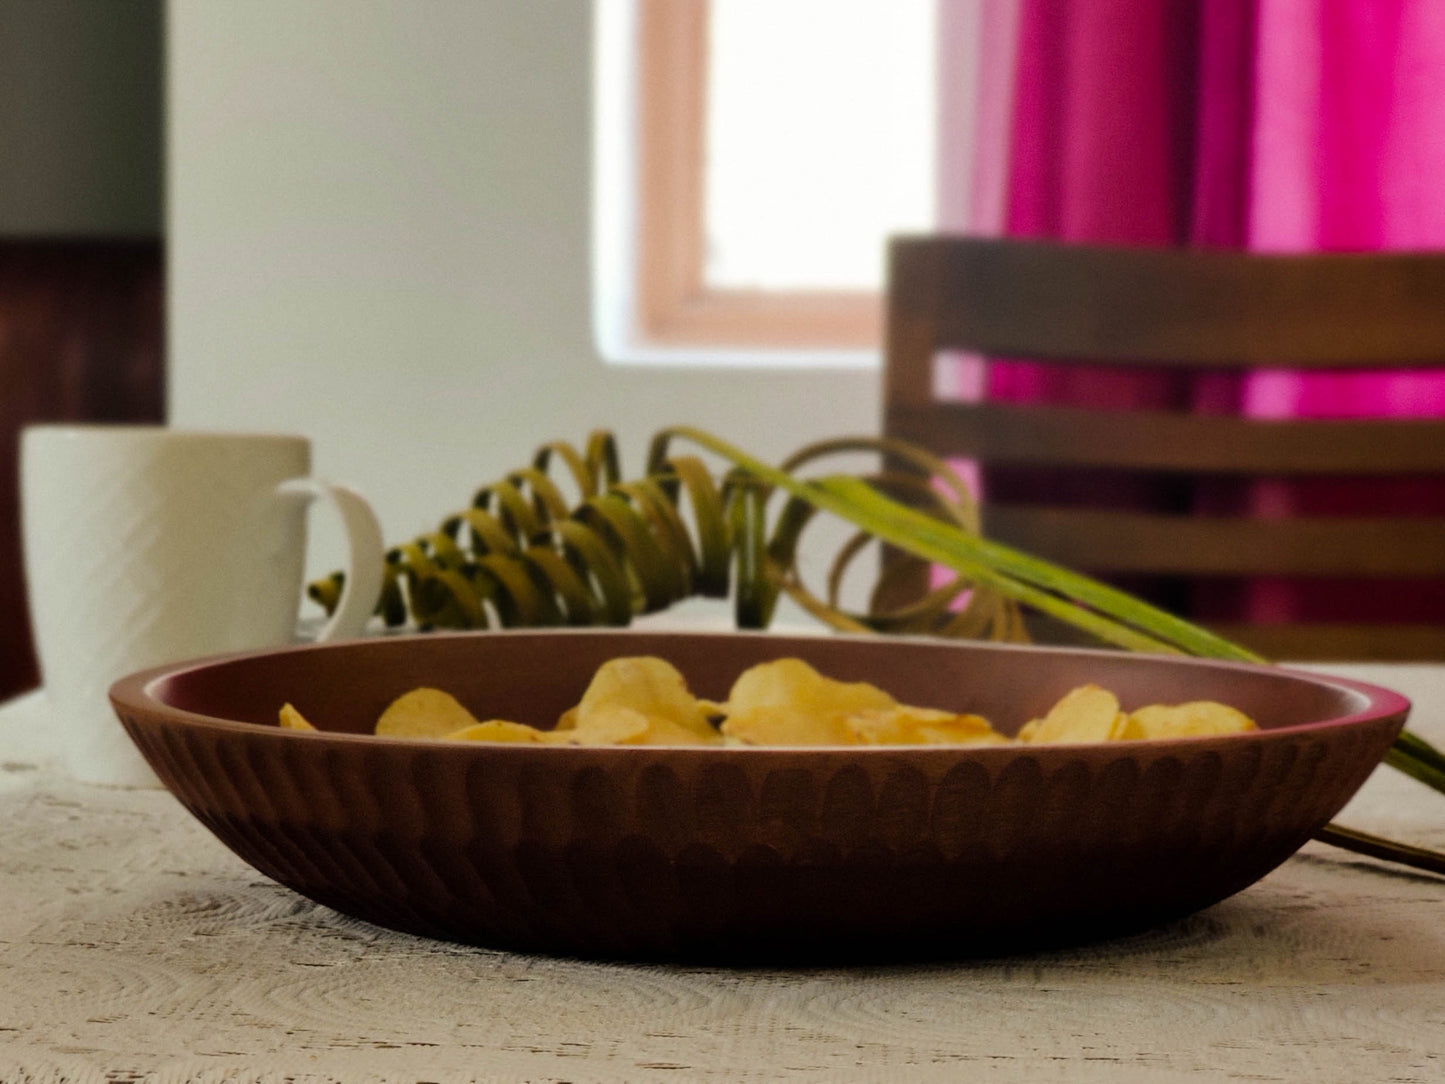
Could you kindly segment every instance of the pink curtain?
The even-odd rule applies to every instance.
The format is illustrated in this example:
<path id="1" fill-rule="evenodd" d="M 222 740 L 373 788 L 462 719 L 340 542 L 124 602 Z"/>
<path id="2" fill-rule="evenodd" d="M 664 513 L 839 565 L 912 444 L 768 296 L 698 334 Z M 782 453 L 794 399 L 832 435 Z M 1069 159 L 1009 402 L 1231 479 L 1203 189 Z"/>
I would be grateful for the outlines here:
<path id="1" fill-rule="evenodd" d="M 977 7 L 943 2 L 943 146 L 958 127 L 959 101 L 973 99 L 972 160 L 942 159 L 940 208 L 944 227 L 982 233 L 1104 243 L 1209 246 L 1281 251 L 1445 248 L 1445 4 L 1435 0 L 983 0 Z M 1194 379 L 1080 367 L 1064 370 L 1018 362 L 964 363 L 955 383 L 989 397 L 1092 405 L 1230 411 L 1268 417 L 1445 415 L 1445 372 L 1302 374 L 1281 369 L 1235 378 Z M 1302 615 L 1325 599 L 1331 616 L 1356 617 L 1387 607 L 1392 616 L 1445 614 L 1445 597 L 1402 585 L 1332 584 L 1329 592 L 1261 581 L 1228 600 L 1215 594 L 1203 610 L 1243 606 L 1263 620 Z M 1367 511 L 1404 505 L 1445 512 L 1442 487 L 1395 489 L 1334 483 L 1255 488 L 1246 497 L 1262 513 Z M 1129 483 L 1109 498 L 1158 505 L 1171 499 Z M 1035 479 L 1003 476 L 988 481 L 1001 489 L 1047 485 Z M 976 80 L 970 83 L 948 57 L 976 56 Z"/>

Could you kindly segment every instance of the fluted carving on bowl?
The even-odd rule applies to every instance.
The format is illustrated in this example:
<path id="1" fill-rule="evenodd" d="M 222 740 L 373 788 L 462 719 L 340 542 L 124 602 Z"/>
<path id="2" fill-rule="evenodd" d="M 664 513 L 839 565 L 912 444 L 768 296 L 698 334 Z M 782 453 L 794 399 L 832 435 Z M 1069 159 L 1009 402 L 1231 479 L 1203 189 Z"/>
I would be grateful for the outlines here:
<path id="1" fill-rule="evenodd" d="M 165 727 L 132 712 L 123 721 L 167 785 L 217 836 L 253 866 L 322 903 L 396 929 L 487 944 L 605 956 L 672 956 L 879 948 L 880 929 L 896 951 L 924 942 L 934 951 L 985 951 L 1138 927 L 1205 906 L 1250 883 L 1291 854 L 1354 791 L 1378 758 L 1379 732 L 1280 735 L 1225 756 L 1206 742 L 1021 751 L 1004 758 L 925 750 L 846 752 L 623 750 L 534 750 L 312 738 L 256 728 L 241 741 L 233 731 Z"/>

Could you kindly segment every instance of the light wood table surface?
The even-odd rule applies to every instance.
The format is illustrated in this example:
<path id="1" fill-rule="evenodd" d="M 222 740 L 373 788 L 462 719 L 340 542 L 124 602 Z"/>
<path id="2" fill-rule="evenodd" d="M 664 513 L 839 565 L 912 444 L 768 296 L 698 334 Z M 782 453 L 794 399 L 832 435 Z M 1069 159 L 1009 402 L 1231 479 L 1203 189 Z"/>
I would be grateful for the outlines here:
<path id="1" fill-rule="evenodd" d="M 97 788 L 68 782 L 52 758 L 44 707 L 33 695 L 0 711 L 0 1080 L 8 1084 L 109 1084 L 532 1081 L 1074 1081 L 1122 1084 L 1187 1080 L 1435 1082 L 1445 1080 L 1445 881 L 1312 843 L 1257 885 L 1195 916 L 1136 936 L 1077 949 L 979 962 L 837 969 L 744 970 L 589 963 L 489 951 L 392 933 L 340 915 L 279 887 L 235 858 L 163 791 Z M 1445 850 L 1445 798 L 1388 769 L 1379 770 L 1339 820 Z M 1398 688 L 1417 701 L 1411 727 L 1445 743 L 1445 666 L 1335 666 L 1321 669 Z"/>

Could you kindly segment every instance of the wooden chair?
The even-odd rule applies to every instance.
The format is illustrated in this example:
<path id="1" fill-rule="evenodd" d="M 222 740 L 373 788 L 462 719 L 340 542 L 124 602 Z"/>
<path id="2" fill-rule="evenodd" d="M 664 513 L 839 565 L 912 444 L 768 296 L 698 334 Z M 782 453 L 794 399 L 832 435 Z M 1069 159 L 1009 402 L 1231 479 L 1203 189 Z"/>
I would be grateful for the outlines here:
<path id="1" fill-rule="evenodd" d="M 936 352 L 951 349 L 1057 365 L 1090 364 L 1196 372 L 1245 370 L 1266 366 L 1324 370 L 1445 366 L 1445 254 L 1266 256 L 1210 251 L 1109 248 L 937 236 L 897 238 L 891 244 L 887 310 L 884 432 L 951 456 L 972 459 L 984 470 L 1041 468 L 1183 479 L 1430 478 L 1445 487 L 1445 420 L 1266 420 L 1159 410 L 1099 410 L 1017 403 L 937 401 L 933 391 Z M 988 536 L 1110 581 L 1163 575 L 1199 582 L 1267 576 L 1445 581 L 1445 516 L 1400 514 L 1276 519 L 987 499 L 981 509 Z M 1445 659 L 1445 622 L 1288 624 L 1202 622 L 1274 659 Z"/>

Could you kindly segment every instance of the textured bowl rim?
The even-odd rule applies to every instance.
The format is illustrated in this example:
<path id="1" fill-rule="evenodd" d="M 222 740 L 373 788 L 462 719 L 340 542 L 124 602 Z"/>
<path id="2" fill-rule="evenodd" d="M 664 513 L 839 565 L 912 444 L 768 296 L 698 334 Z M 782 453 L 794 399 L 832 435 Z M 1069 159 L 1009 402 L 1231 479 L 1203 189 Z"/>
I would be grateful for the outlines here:
<path id="1" fill-rule="evenodd" d="M 963 755 L 987 761 L 1004 761 L 1026 751 L 1034 755 L 1055 750 L 1074 755 L 1084 750 L 1163 749 L 1177 745 L 1199 750 L 1211 744 L 1267 742 L 1273 737 L 1363 725 L 1398 715 L 1407 717 L 1412 705 L 1408 698 L 1392 689 L 1355 679 L 1278 665 L 1087 647 L 1001 643 L 919 636 L 848 634 L 877 643 L 1047 655 L 1125 657 L 1224 672 L 1258 673 L 1262 671 L 1354 694 L 1360 701 L 1355 711 L 1310 722 L 1221 735 L 1088 743 L 1010 744 L 969 745 L 965 744 L 734 746 L 663 745 L 629 746 L 576 746 L 390 737 L 364 733 L 292 730 L 270 725 L 191 712 L 166 703 L 156 692 L 164 683 L 178 676 L 219 665 L 290 654 L 335 651 L 370 643 L 539 636 L 625 638 L 664 635 L 693 640 L 745 638 L 789 643 L 833 641 L 837 634 L 756 630 L 675 629 L 657 630 L 611 627 L 546 627 L 409 633 L 257 649 L 188 659 L 142 670 L 118 679 L 108 691 L 117 713 L 136 712 L 164 716 L 170 724 L 207 730 L 234 731 L 283 741 L 364 743 L 401 750 L 412 748 L 506 751 L 506 755 L 545 756 L 582 752 L 591 755 L 631 755 L 639 750 L 700 757 L 791 755 L 934 756 L 955 759 Z"/>

